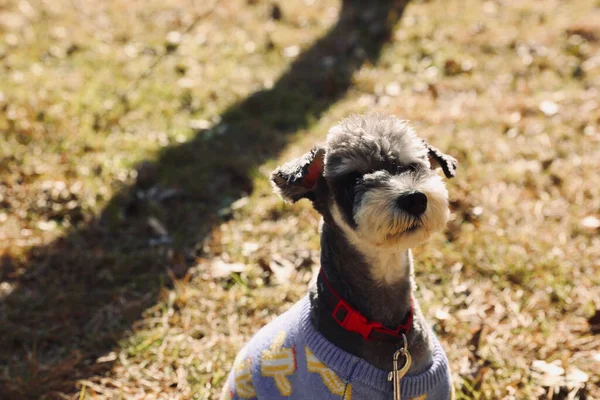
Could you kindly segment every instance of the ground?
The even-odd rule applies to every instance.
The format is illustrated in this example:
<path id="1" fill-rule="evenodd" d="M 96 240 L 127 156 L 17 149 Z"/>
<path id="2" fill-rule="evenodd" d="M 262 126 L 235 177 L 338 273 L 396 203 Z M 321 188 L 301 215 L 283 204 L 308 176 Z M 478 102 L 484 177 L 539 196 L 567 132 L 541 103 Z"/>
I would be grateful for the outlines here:
<path id="1" fill-rule="evenodd" d="M 273 194 L 267 177 L 275 166 L 303 153 L 326 136 L 327 128 L 351 112 L 383 111 L 409 119 L 423 138 L 459 159 L 458 177 L 448 182 L 452 213 L 447 230 L 415 251 L 418 300 L 447 350 L 459 399 L 513 399 L 548 398 L 548 381 L 567 372 L 571 381 L 586 382 L 587 398 L 600 398 L 600 174 L 600 3 L 596 0 L 413 1 L 405 5 L 396 1 L 252 0 L 184 1 L 0 0 L 0 399 L 170 398 L 215 399 L 238 349 L 260 327 L 301 297 L 319 262 L 318 216 L 306 202 L 288 206 Z M 578 385 L 565 383 L 561 397 Z"/>

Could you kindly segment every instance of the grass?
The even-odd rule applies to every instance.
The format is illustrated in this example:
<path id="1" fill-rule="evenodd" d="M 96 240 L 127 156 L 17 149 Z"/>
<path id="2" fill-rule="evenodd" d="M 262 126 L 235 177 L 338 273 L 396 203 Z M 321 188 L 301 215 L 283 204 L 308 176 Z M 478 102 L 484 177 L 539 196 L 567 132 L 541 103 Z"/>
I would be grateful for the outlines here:
<path id="1" fill-rule="evenodd" d="M 267 175 L 276 165 L 302 153 L 324 137 L 328 127 L 351 112 L 386 111 L 411 119 L 419 134 L 459 159 L 459 177 L 448 182 L 453 214 L 447 230 L 415 252 L 419 299 L 448 352 L 459 399 L 538 399 L 550 390 L 533 364 L 537 359 L 587 373 L 587 398 L 599 398 L 600 340 L 592 318 L 600 308 L 599 240 L 600 80 L 600 4 L 596 1 L 414 1 L 407 5 L 382 1 L 368 5 L 330 0 L 295 0 L 277 4 L 260 0 L 109 2 L 0 0 L 0 399 L 163 398 L 216 398 L 238 348 L 260 327 L 301 297 L 319 262 L 318 217 L 308 204 L 286 206 L 272 194 Z"/>

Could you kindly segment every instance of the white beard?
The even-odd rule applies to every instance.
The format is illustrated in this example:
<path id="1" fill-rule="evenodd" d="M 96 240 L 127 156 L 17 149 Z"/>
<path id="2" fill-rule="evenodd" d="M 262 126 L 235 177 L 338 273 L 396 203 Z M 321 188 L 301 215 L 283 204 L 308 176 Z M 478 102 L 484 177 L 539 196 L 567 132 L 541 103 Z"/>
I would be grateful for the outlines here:
<path id="1" fill-rule="evenodd" d="M 337 205 L 333 205 L 332 215 L 337 225 L 341 227 L 352 245 L 364 255 L 371 266 L 371 270 L 373 278 L 389 284 L 397 281 L 407 276 L 407 269 L 410 265 L 410 255 L 407 250 L 427 240 L 433 232 L 440 231 L 444 228 L 449 217 L 448 200 L 448 194 L 441 177 L 435 175 L 416 183 L 410 174 L 403 176 L 398 176 L 391 179 L 388 186 L 384 188 L 371 189 L 363 195 L 360 203 L 355 208 L 354 219 L 357 225 L 356 229 L 352 229 L 345 221 Z M 396 205 L 396 199 L 403 194 L 412 191 L 418 191 L 424 193 L 427 197 L 427 207 L 425 212 L 419 217 L 412 216 L 399 210 Z"/>

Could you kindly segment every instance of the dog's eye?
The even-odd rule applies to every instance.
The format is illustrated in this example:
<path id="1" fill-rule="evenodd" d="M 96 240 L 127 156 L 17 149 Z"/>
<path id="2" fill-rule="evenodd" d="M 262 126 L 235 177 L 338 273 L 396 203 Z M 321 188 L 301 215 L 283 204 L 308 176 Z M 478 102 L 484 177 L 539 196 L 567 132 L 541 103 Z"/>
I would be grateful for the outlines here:
<path id="1" fill-rule="evenodd" d="M 412 164 L 404 165 L 397 167 L 397 174 L 403 174 L 409 172 L 416 172 L 419 168 L 419 164 L 417 163 L 410 163 Z"/>
<path id="2" fill-rule="evenodd" d="M 347 182 L 353 185 L 357 185 L 362 179 L 362 175 L 356 172 L 352 173 L 350 173 L 347 178 Z"/>
<path id="3" fill-rule="evenodd" d="M 406 172 L 415 172 L 419 167 L 420 166 L 416 163 L 411 163 L 413 164 L 403 165 L 396 167 L 396 173 L 399 174 L 403 174 Z"/>
<path id="4" fill-rule="evenodd" d="M 340 185 L 341 186 L 354 186 L 358 184 L 362 179 L 363 175 L 357 172 L 351 172 L 339 177 L 335 180 L 336 184 Z"/>

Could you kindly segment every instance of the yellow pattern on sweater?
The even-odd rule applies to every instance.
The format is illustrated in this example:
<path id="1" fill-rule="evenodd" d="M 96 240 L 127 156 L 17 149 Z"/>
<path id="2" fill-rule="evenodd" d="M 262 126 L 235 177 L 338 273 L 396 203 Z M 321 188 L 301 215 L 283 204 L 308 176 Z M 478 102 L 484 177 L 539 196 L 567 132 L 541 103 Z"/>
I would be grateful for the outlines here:
<path id="1" fill-rule="evenodd" d="M 286 331 L 280 331 L 275 337 L 269 349 L 262 352 L 261 361 L 261 372 L 263 376 L 273 378 L 278 389 L 282 396 L 291 396 L 292 392 L 292 387 L 287 375 L 292 375 L 296 368 L 295 352 L 293 348 L 287 348 L 283 347 L 286 335 Z"/>
<path id="2" fill-rule="evenodd" d="M 346 400 L 351 400 L 352 387 L 350 383 L 346 390 L 346 384 L 339 378 L 335 372 L 328 368 L 320 361 L 316 358 L 307 345 L 305 348 L 307 363 L 307 371 L 320 374 L 322 380 L 325 385 L 333 394 L 341 396 Z"/>
<path id="3" fill-rule="evenodd" d="M 235 385 L 235 389 L 238 396 L 248 399 L 256 397 L 256 392 L 252 382 L 251 365 L 251 360 L 245 358 L 246 354 L 245 347 L 238 355 L 234 363 Z M 225 390 L 224 392 L 223 392 L 226 397 Z"/>

